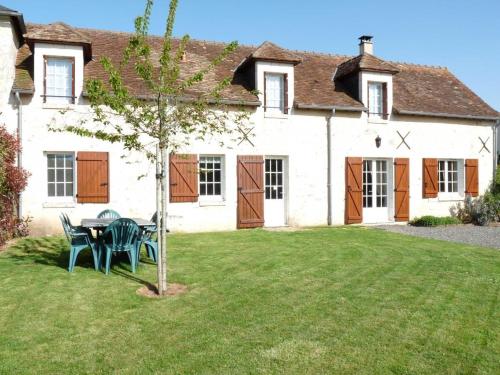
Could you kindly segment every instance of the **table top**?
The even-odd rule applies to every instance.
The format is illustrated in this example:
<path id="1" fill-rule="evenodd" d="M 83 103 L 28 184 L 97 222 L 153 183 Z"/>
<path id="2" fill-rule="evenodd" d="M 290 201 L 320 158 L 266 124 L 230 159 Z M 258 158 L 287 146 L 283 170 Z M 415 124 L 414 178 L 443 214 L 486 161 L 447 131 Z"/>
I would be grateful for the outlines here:
<path id="1" fill-rule="evenodd" d="M 87 219 L 82 219 L 81 222 L 81 226 L 87 228 L 104 228 L 106 227 L 114 221 L 117 219 L 109 218 L 89 218 Z M 130 218 L 133 220 L 141 227 L 154 226 L 157 224 L 149 220 L 138 218 Z"/>

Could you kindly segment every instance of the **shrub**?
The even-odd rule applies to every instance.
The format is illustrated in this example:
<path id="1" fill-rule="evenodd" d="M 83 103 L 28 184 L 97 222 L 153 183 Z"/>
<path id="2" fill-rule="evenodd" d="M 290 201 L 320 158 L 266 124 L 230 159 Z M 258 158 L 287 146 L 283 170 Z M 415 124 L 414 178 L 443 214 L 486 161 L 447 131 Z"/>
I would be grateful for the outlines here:
<path id="1" fill-rule="evenodd" d="M 454 210 L 455 216 L 464 223 L 471 223 L 482 226 L 487 225 L 491 222 L 500 221 L 500 194 L 495 194 L 492 192 L 493 186 L 492 189 L 487 191 L 484 195 L 480 196 L 475 199 L 469 196 L 466 197 L 463 204 L 460 202 Z"/>
<path id="2" fill-rule="evenodd" d="M 0 126 L 0 246 L 11 238 L 27 234 L 27 225 L 30 219 L 24 219 L 17 217 L 16 211 L 19 201 L 19 194 L 26 188 L 28 174 L 25 170 L 16 166 L 16 156 L 20 149 L 20 144 L 18 138 L 8 132 L 4 126 Z"/>
<path id="3" fill-rule="evenodd" d="M 452 225 L 461 224 L 461 222 L 458 218 L 450 216 L 444 217 L 439 217 L 428 215 L 417 218 L 413 219 L 415 220 L 410 221 L 410 225 L 417 226 L 429 227 L 433 227 L 443 225 Z"/>

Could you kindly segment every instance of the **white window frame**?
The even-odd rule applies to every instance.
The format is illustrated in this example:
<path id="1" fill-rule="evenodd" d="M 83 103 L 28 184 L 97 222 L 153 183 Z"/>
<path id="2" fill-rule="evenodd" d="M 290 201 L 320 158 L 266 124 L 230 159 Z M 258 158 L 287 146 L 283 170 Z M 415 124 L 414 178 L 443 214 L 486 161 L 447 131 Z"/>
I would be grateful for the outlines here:
<path id="1" fill-rule="evenodd" d="M 199 166 L 198 180 L 199 200 L 200 204 L 213 203 L 220 203 L 225 201 L 225 186 L 226 182 L 225 171 L 225 159 L 224 155 L 214 154 L 201 154 L 198 156 Z M 216 158 L 220 158 L 221 164 L 220 170 L 221 172 L 221 179 L 220 183 L 221 187 L 220 195 L 201 195 L 201 183 L 202 185 L 201 176 L 202 171 L 201 164 L 202 159 L 207 157 Z"/>
<path id="2" fill-rule="evenodd" d="M 388 99 L 384 97 L 384 82 L 376 81 L 368 81 L 368 117 L 372 119 L 384 119 L 386 115 L 384 112 L 384 101 Z M 380 106 L 379 111 L 372 111 L 372 109 L 377 109 L 373 106 L 374 101 L 376 103 L 371 96 L 371 86 L 376 86 L 380 88 L 380 103 L 377 103 L 377 107 Z"/>
<path id="3" fill-rule="evenodd" d="M 285 101 L 286 103 L 285 96 L 285 79 L 286 73 L 270 72 L 264 72 L 265 89 L 264 98 L 265 98 L 264 103 L 264 110 L 266 114 L 271 115 L 285 116 Z M 268 77 L 279 77 L 281 86 L 280 87 L 280 103 L 279 107 L 269 107 L 268 104 L 269 95 L 268 94 L 269 85 L 267 81 Z"/>
<path id="4" fill-rule="evenodd" d="M 74 82 L 75 80 L 74 73 L 75 75 L 75 58 L 70 56 L 59 56 L 45 55 L 44 58 L 44 94 L 43 92 L 44 103 L 55 105 L 72 105 L 76 103 Z M 49 87 L 48 83 L 49 79 L 49 61 L 57 61 L 55 60 L 68 62 L 70 67 L 69 82 L 66 82 L 70 85 L 64 88 L 69 89 L 69 95 L 55 96 L 54 93 L 49 93 Z"/>
<path id="5" fill-rule="evenodd" d="M 465 184 L 464 177 L 465 179 L 464 160 L 462 159 L 451 159 L 438 159 L 438 198 L 441 200 L 460 200 L 464 197 L 465 193 Z M 450 192 L 448 188 L 449 179 L 448 178 L 449 162 L 455 162 L 457 170 L 456 169 L 457 181 L 457 192 Z M 444 162 L 445 169 L 444 170 L 444 177 L 445 191 L 440 191 L 441 181 L 441 163 Z"/>
<path id="6" fill-rule="evenodd" d="M 72 203 L 76 202 L 77 186 L 77 172 L 76 153 L 72 151 L 44 151 L 44 169 L 45 173 L 44 184 L 45 198 L 47 202 L 53 202 Z M 49 180 L 48 171 L 49 170 L 48 163 L 48 155 L 71 155 L 73 158 L 73 172 L 72 176 L 73 180 L 73 190 L 72 195 L 64 196 L 49 196 L 48 187 Z M 57 192 L 57 187 L 55 187 L 55 188 Z"/>

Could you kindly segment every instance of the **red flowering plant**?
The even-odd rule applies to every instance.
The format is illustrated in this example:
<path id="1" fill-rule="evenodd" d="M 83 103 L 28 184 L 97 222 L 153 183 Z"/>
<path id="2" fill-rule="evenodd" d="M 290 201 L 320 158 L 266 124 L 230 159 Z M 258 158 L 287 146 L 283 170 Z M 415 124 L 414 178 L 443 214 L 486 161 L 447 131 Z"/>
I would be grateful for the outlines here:
<path id="1" fill-rule="evenodd" d="M 21 149 L 20 143 L 18 137 L 8 132 L 4 125 L 0 125 L 0 245 L 2 245 L 8 240 L 14 237 L 23 236 L 28 234 L 28 219 L 19 218 L 16 211 L 19 203 L 19 194 L 23 191 L 27 184 L 28 172 L 16 165 L 16 155 Z"/>

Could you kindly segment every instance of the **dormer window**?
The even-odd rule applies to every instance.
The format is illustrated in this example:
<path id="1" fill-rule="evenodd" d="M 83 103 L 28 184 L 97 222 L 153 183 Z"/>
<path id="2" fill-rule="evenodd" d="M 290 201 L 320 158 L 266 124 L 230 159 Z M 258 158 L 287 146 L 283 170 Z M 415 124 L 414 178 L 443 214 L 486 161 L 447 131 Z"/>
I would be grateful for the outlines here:
<path id="1" fill-rule="evenodd" d="M 288 105 L 287 101 L 288 95 L 288 91 L 287 74 L 273 73 L 269 73 L 265 72 L 264 89 L 264 110 L 269 113 L 288 114 Z"/>
<path id="2" fill-rule="evenodd" d="M 44 73 L 44 91 L 43 100 L 47 103 L 74 104 L 75 100 L 74 73 L 75 73 L 74 68 L 75 62 L 74 58 L 62 57 L 53 57 L 45 56 L 44 59 L 45 64 Z"/>
<path id="3" fill-rule="evenodd" d="M 376 118 L 387 119 L 387 84 L 384 82 L 368 82 L 368 101 L 369 117 Z"/>

